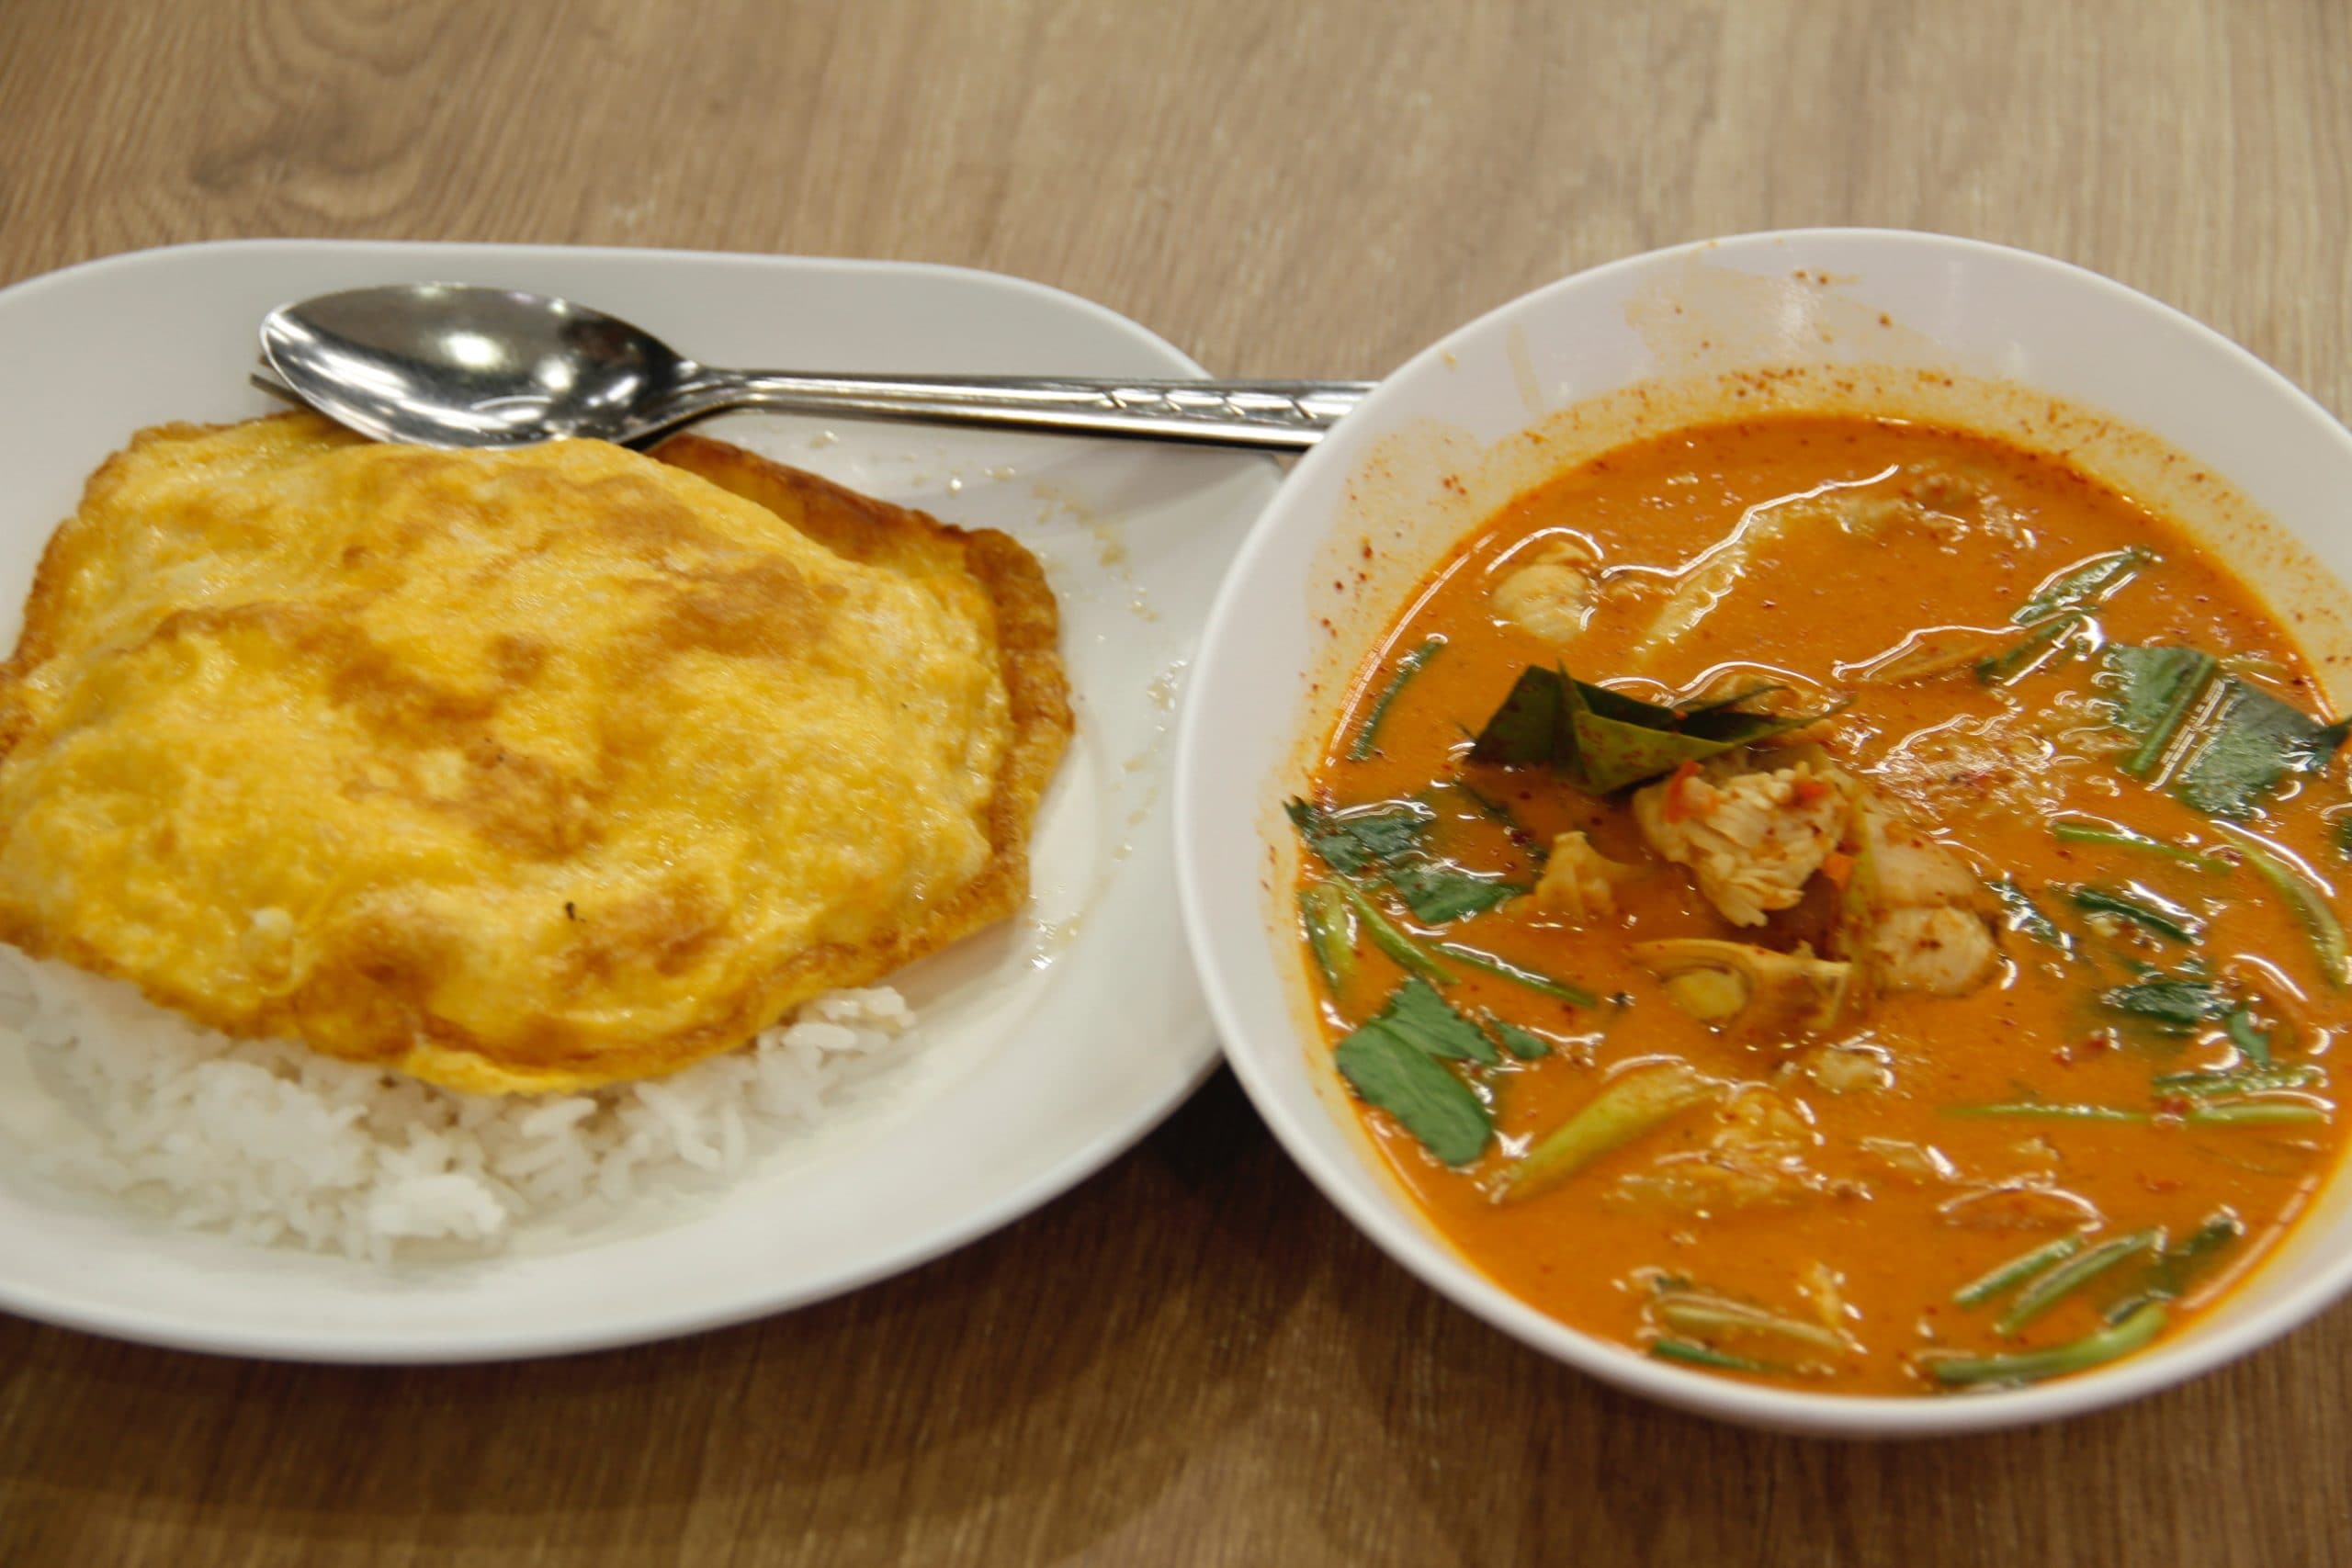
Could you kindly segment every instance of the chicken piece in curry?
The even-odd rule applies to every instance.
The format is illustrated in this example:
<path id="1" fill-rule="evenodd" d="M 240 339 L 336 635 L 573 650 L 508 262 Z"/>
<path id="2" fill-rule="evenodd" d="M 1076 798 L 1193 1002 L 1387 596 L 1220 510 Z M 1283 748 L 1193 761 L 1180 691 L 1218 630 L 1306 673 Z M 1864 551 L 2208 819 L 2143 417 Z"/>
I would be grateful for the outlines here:
<path id="1" fill-rule="evenodd" d="M 1680 431 L 1611 452 L 1519 496 L 1445 558 L 1361 671 L 1293 818 L 1303 840 L 1296 908 L 1329 1041 L 1382 1152 L 1441 1234 L 1503 1287 L 1570 1325 L 1656 1358 L 1763 1382 L 1860 1394 L 2022 1385 L 2112 1361 L 2184 1326 L 2271 1250 L 2330 1172 L 2339 1145 L 2328 1063 L 2352 973 L 2333 886 L 2352 861 L 2352 813 L 2334 759 L 2345 735 L 2293 637 L 2252 592 L 2176 524 L 2051 457 L 1968 433 L 1864 417 L 1789 415 Z"/>

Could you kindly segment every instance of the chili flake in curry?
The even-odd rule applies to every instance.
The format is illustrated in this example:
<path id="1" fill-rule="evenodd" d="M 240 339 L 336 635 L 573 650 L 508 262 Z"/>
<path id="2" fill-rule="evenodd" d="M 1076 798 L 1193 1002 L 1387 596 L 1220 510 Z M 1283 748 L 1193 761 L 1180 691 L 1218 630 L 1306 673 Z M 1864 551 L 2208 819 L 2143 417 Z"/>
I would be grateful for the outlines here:
<path id="1" fill-rule="evenodd" d="M 1512 501 L 1439 567 L 1362 672 L 1294 819 L 1305 841 L 1297 905 L 1335 1056 L 1388 1161 L 1442 1233 L 1503 1286 L 1561 1320 L 1660 1358 L 1795 1386 L 1897 1393 L 2031 1382 L 2111 1360 L 2178 1328 L 2259 1260 L 2324 1179 L 2339 1145 L 2327 1064 L 2352 969 L 2334 898 L 2352 818 L 2330 765 L 2344 738 L 2294 641 L 2247 588 L 2175 525 L 2052 458 L 1970 434 L 1857 417 L 1786 416 L 1674 432 L 1590 460 Z"/>

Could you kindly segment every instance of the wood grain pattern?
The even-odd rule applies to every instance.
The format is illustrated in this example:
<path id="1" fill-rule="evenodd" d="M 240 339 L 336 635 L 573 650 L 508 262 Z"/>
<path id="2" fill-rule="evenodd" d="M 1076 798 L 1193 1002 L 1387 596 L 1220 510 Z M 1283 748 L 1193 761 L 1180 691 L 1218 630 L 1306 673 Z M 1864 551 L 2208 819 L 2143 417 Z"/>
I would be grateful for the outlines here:
<path id="1" fill-rule="evenodd" d="M 639 244 L 937 259 L 1024 274 L 1105 301 L 1235 374 L 1374 375 L 1469 315 L 1578 266 L 1698 235 L 1825 221 L 1928 227 L 2020 244 L 2088 265 L 2190 310 L 2265 356 L 2343 417 L 2352 409 L 2352 7 L 2338 0 L 1982 0 L 1971 6 L 1804 0 L 1613 7 L 1069 0 L 709 0 L 690 9 L 651 1 L 0 0 L 0 283 L 114 251 L 201 238 L 297 233 Z M 278 1368 L 148 1351 L 0 1319 L 0 1564 L 1404 1562 L 2270 1564 L 2352 1562 L 2352 1314 L 2182 1391 L 2064 1427 L 1957 1443 L 1878 1449 L 1768 1438 L 1715 1427 L 1623 1399 L 1491 1334 L 1385 1262 L 1306 1186 L 1222 1077 L 1133 1156 L 1029 1221 L 910 1276 L 788 1317 L 666 1347 L 543 1364 L 436 1371 Z"/>

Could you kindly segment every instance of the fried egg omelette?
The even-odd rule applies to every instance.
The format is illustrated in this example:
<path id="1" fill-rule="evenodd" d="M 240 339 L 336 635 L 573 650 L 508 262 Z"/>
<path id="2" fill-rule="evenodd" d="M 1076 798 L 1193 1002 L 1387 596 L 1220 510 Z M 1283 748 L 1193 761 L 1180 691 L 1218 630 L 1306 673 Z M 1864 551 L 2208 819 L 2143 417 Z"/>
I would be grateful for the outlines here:
<path id="1" fill-rule="evenodd" d="M 1011 913 L 1025 897 L 1031 818 L 1071 728 L 1054 601 L 1035 559 L 1005 535 L 960 530 L 707 439 L 675 436 L 650 457 L 585 440 L 488 454 L 371 444 L 304 414 L 145 431 L 102 467 L 40 561 L 17 653 L 0 671 L 0 941 L 137 985 L 151 999 L 235 1037 L 292 1037 L 320 1052 L 474 1092 L 567 1090 L 665 1073 L 737 1045 L 818 992 L 865 983 Z"/>

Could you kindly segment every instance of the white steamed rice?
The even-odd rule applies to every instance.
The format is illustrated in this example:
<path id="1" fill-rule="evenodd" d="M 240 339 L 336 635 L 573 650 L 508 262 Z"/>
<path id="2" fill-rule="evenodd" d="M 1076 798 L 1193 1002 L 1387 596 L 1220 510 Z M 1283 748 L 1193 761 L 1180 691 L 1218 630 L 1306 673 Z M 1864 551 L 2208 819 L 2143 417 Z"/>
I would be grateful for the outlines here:
<path id="1" fill-rule="evenodd" d="M 427 1245 L 479 1252 L 503 1246 L 519 1227 L 601 1215 L 641 1194 L 723 1180 L 820 1117 L 848 1084 L 904 1055 L 914 1014 L 891 987 L 833 991 L 812 1000 L 752 1044 L 666 1077 L 570 1095 L 498 1097 L 460 1094 L 383 1070 L 330 1059 L 292 1043 L 234 1041 L 148 1003 L 133 988 L 0 946 L 0 1052 L 24 1053 L 36 1077 L 57 1089 L 72 1130 L 36 1153 L 36 1169 L 153 1205 L 180 1225 L 380 1261 Z"/>

